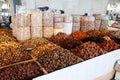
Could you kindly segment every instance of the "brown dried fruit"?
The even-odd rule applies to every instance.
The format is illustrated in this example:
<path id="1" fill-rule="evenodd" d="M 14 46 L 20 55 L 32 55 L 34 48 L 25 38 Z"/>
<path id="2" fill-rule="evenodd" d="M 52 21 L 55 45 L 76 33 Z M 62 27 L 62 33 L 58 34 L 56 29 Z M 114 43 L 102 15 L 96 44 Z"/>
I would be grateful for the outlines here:
<path id="1" fill-rule="evenodd" d="M 85 59 L 83 60 L 87 60 L 98 56 L 106 53 L 106 51 L 103 51 L 101 47 L 100 49 L 99 45 L 98 47 L 96 43 L 92 42 L 88 42 L 84 43 L 81 45 L 71 50 L 74 54 L 75 52 L 75 55 L 80 56 L 78 57 Z"/>
<path id="2" fill-rule="evenodd" d="M 24 63 L 15 65 L 1 69 L 0 72 L 0 80 L 31 80 L 36 77 L 40 76 L 44 74 L 38 65 L 34 62 L 27 62 L 29 63 Z"/>
<path id="3" fill-rule="evenodd" d="M 56 44 L 60 45 L 62 41 L 63 42 L 68 36 L 68 35 L 64 33 L 60 33 L 62 32 L 58 33 L 57 35 L 51 37 L 49 40 L 50 41 Z"/>
<path id="4" fill-rule="evenodd" d="M 39 58 L 38 62 L 39 61 L 42 66 L 47 70 L 45 71 L 52 72 L 53 72 L 53 71 L 61 69 L 71 65 L 76 64 L 80 62 L 83 62 L 81 61 L 83 60 L 78 57 L 74 55 L 74 54 L 67 50 L 63 49 L 56 49 L 54 50 L 48 54 L 44 55 L 40 58 Z"/>
<path id="5" fill-rule="evenodd" d="M 81 31 L 78 31 L 76 32 L 72 34 L 71 33 L 71 37 L 73 37 L 75 39 L 84 39 L 89 37 L 89 35 Z"/>
<path id="6" fill-rule="evenodd" d="M 109 52 L 120 48 L 120 45 L 118 44 L 113 40 L 108 40 L 110 41 L 105 41 L 102 43 L 97 44 L 104 50 Z"/>

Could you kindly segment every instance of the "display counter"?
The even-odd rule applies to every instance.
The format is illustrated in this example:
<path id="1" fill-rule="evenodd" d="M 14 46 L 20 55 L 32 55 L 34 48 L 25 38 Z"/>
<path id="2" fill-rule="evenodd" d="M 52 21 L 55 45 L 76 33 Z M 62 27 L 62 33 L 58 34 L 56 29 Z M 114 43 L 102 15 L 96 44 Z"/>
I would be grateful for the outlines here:
<path id="1" fill-rule="evenodd" d="M 103 55 L 97 57 L 83 62 L 77 64 L 63 69 L 59 70 L 43 76 L 39 77 L 38 77 L 32 80 L 94 80 L 99 77 L 112 71 L 113 71 L 114 65 L 116 61 L 116 60 L 120 59 L 120 49 L 113 51 Z"/>

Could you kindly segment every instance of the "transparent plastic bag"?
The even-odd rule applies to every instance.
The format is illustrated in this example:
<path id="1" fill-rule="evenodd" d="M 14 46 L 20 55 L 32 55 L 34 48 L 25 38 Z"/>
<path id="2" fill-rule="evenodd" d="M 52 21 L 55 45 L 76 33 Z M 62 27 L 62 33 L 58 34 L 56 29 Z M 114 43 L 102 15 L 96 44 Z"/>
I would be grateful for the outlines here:
<path id="1" fill-rule="evenodd" d="M 81 16 L 80 29 L 81 31 L 86 32 L 96 29 L 94 27 L 94 22 L 95 18 L 92 16 L 90 16 L 86 17 L 88 16 L 83 16 L 82 18 Z"/>

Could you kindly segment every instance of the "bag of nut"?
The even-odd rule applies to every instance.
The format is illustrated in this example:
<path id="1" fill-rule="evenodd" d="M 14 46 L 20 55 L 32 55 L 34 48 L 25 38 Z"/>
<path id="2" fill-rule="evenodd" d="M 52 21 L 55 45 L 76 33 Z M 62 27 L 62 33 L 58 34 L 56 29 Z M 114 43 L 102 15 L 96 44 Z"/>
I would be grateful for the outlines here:
<path id="1" fill-rule="evenodd" d="M 53 20 L 43 20 L 43 27 L 53 27 Z"/>
<path id="2" fill-rule="evenodd" d="M 23 41 L 30 39 L 30 27 L 19 27 L 17 30 L 17 40 L 22 42 Z"/>
<path id="3" fill-rule="evenodd" d="M 86 17 L 88 16 L 83 16 L 82 18 L 81 16 L 80 25 L 80 30 L 84 32 L 88 32 L 89 31 L 94 30 L 94 22 L 95 18 L 92 16 Z"/>
<path id="4" fill-rule="evenodd" d="M 99 30 L 100 28 L 101 22 L 101 18 L 102 18 L 101 14 L 93 14 L 93 15 L 95 18 L 95 30 Z"/>
<path id="5" fill-rule="evenodd" d="M 70 35 L 72 32 L 72 27 L 73 23 L 64 23 L 64 28 L 63 26 L 64 33 L 67 33 L 65 34 Z"/>
<path id="6" fill-rule="evenodd" d="M 32 40 L 34 38 L 42 38 L 42 27 L 31 27 L 31 36 Z"/>
<path id="7" fill-rule="evenodd" d="M 72 23 L 73 21 L 73 17 L 70 15 L 65 15 L 64 18 L 64 22 L 67 23 Z"/>
<path id="8" fill-rule="evenodd" d="M 21 14 L 17 14 L 18 27 L 21 27 L 30 26 L 30 14 L 20 13 Z"/>
<path id="9" fill-rule="evenodd" d="M 16 16 L 12 16 L 12 28 L 13 36 L 15 36 L 16 38 L 17 32 L 17 28 L 18 22 Z"/>
<path id="10" fill-rule="evenodd" d="M 55 15 L 54 17 L 54 21 L 55 23 L 59 23 L 63 22 L 63 16 L 61 15 Z"/>
<path id="11" fill-rule="evenodd" d="M 73 26 L 72 29 L 72 33 L 76 32 L 76 31 L 80 30 L 80 26 Z"/>
<path id="12" fill-rule="evenodd" d="M 55 35 L 60 32 L 63 32 L 63 24 L 65 23 L 54 23 L 54 35 Z"/>
<path id="13" fill-rule="evenodd" d="M 53 36 L 53 27 L 43 27 L 43 37 L 47 38 L 51 38 L 49 37 Z"/>
<path id="14" fill-rule="evenodd" d="M 107 29 L 108 29 L 108 19 L 109 19 L 107 15 L 103 15 L 105 16 L 102 16 L 101 27 L 100 25 L 100 30 Z"/>
<path id="15" fill-rule="evenodd" d="M 54 14 L 51 12 L 44 12 L 43 15 L 43 20 L 53 20 Z"/>
<path id="16" fill-rule="evenodd" d="M 31 12 L 31 26 L 37 27 L 41 27 L 42 25 L 42 12 L 41 12 L 33 11 L 35 12 Z"/>
<path id="17" fill-rule="evenodd" d="M 79 15 L 73 15 L 73 22 L 76 23 L 80 23 L 80 20 L 81 16 Z"/>
<path id="18" fill-rule="evenodd" d="M 56 29 L 58 29 L 61 28 L 59 29 L 63 28 L 64 23 L 54 23 L 54 28 Z"/>

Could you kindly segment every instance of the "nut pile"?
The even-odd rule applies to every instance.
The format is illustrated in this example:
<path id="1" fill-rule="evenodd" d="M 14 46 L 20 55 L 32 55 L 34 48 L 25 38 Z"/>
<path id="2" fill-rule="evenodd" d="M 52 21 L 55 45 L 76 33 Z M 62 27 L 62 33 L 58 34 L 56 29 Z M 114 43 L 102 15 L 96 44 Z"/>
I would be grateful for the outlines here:
<path id="1" fill-rule="evenodd" d="M 116 38 L 120 39 L 120 30 L 112 32 L 111 31 L 110 37 Z"/>
<path id="2" fill-rule="evenodd" d="M 83 32 L 79 31 L 76 32 L 72 34 L 71 33 L 71 37 L 73 37 L 75 39 L 84 39 L 89 37 L 89 35 Z"/>
<path id="3" fill-rule="evenodd" d="M 40 62 L 41 65 L 45 68 L 47 72 L 53 72 L 53 71 L 61 69 L 66 67 L 77 63 L 82 62 L 82 61 L 83 60 L 78 57 L 74 55 L 74 54 L 67 50 L 61 49 L 56 49 L 54 50 L 48 54 L 46 55 L 44 55 L 37 61 Z"/>
<path id="4" fill-rule="evenodd" d="M 104 50 L 108 52 L 115 50 L 120 48 L 120 45 L 118 44 L 113 40 L 108 40 L 110 41 L 105 41 L 102 43 L 97 44 Z"/>
<path id="5" fill-rule="evenodd" d="M 110 34 L 112 32 L 110 30 L 106 29 L 102 30 L 101 29 L 100 34 L 101 36 L 105 36 Z"/>
<path id="6" fill-rule="evenodd" d="M 16 43 L 17 40 L 13 37 L 12 33 L 13 32 L 5 28 L 1 28 L 3 29 L 0 29 L 0 42 L 2 42 L 15 41 Z"/>
<path id="7" fill-rule="evenodd" d="M 99 45 L 98 47 L 96 43 L 92 42 L 87 42 L 71 50 L 73 52 L 78 56 L 83 59 L 86 60 L 96 57 L 105 53 L 107 52 L 105 51 L 103 51 L 101 47 L 100 49 Z"/>
<path id="8" fill-rule="evenodd" d="M 108 36 L 105 36 L 102 38 L 106 41 L 108 41 L 112 39 Z"/>
<path id="9" fill-rule="evenodd" d="M 98 37 L 100 35 L 100 31 L 98 30 L 93 30 L 86 33 L 91 37 Z"/>
<path id="10" fill-rule="evenodd" d="M 0 34 L 0 42 L 5 42 L 12 41 L 16 42 L 17 40 L 13 37 L 11 37 L 7 35 L 3 35 L 1 36 Z"/>
<path id="11" fill-rule="evenodd" d="M 6 28 L 1 28 L 0 31 L 0 35 L 5 35 L 12 36 L 12 31 Z"/>
<path id="12" fill-rule="evenodd" d="M 23 47 L 18 43 L 12 42 L 10 42 L 6 43 L 4 42 L 0 44 L 0 67 L 8 65 L 19 62 L 27 60 L 32 59 L 30 56 L 29 54 L 28 56 L 28 52 L 21 48 Z"/>
<path id="13" fill-rule="evenodd" d="M 20 43 L 14 42 L 1 42 L 0 45 L 0 50 L 3 50 L 9 48 L 11 49 L 16 48 L 20 46 Z"/>
<path id="14" fill-rule="evenodd" d="M 39 46 L 31 51 L 31 56 L 35 59 L 36 59 L 42 56 L 43 55 L 48 53 L 57 48 L 61 48 L 60 47 L 52 43 L 46 43 L 48 44 L 44 44 L 40 46 Z"/>
<path id="15" fill-rule="evenodd" d="M 1 69 L 0 70 L 0 80 L 31 80 L 36 77 L 40 76 L 44 74 L 38 65 L 34 62 L 26 62 L 28 63 L 24 63 L 15 65 Z"/>
<path id="16" fill-rule="evenodd" d="M 43 38 L 39 39 L 40 38 L 38 38 L 34 39 L 28 40 L 22 43 L 23 47 L 27 49 L 28 48 L 32 48 L 37 47 L 41 45 L 49 43 L 49 41 Z"/>

